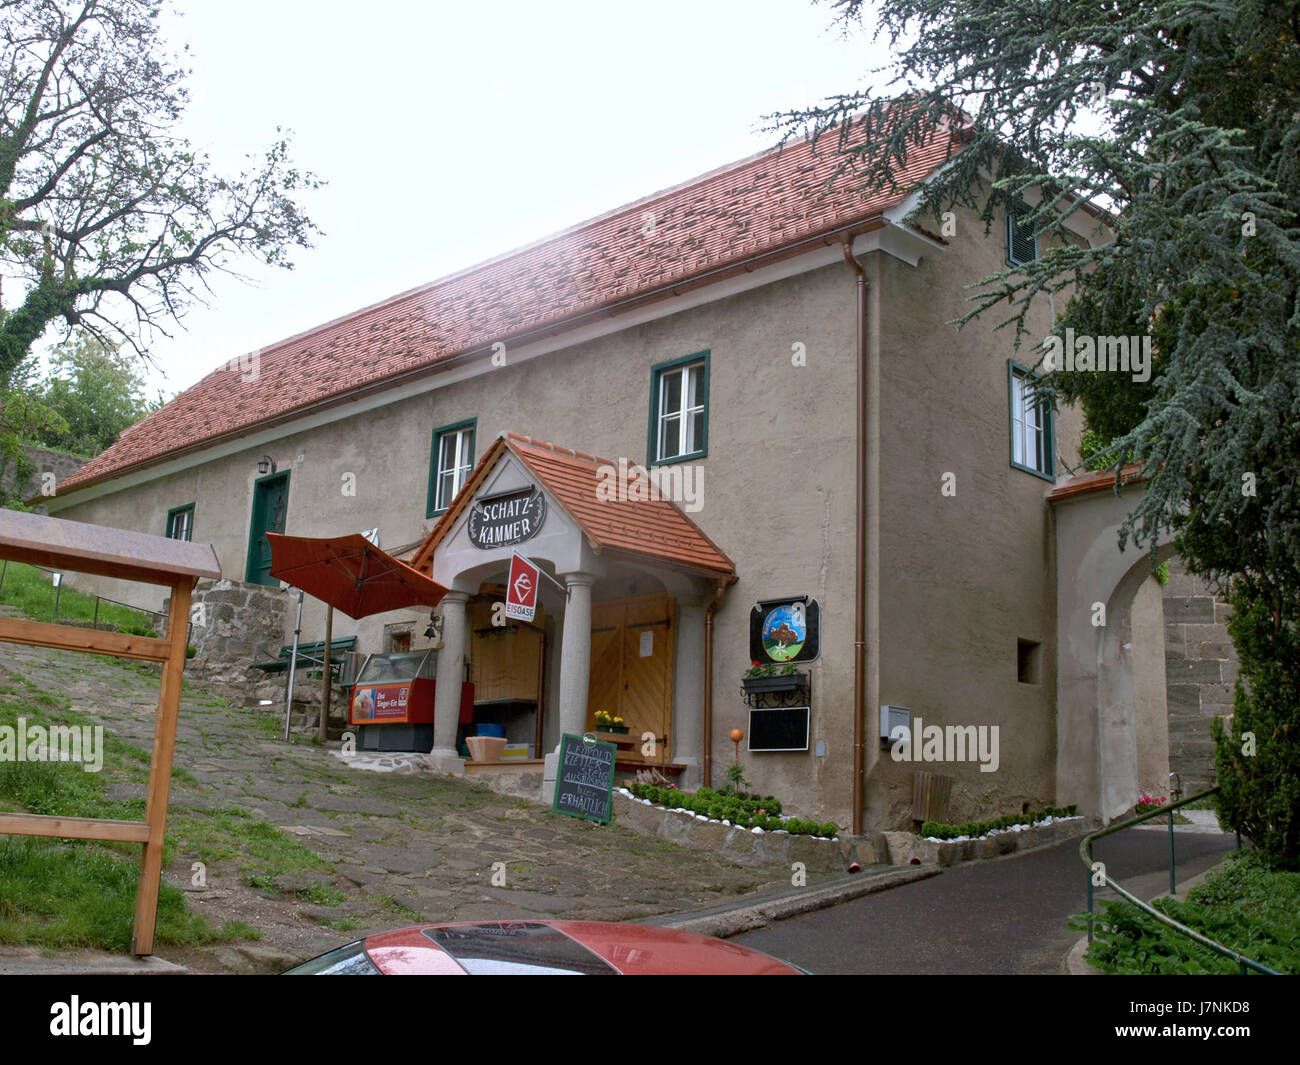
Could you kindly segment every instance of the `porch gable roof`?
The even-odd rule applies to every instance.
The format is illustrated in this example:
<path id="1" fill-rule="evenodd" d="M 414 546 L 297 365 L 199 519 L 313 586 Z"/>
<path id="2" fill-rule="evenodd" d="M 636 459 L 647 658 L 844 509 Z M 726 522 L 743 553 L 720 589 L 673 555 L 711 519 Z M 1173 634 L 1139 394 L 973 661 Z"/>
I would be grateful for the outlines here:
<path id="1" fill-rule="evenodd" d="M 735 563 L 670 499 L 601 499 L 598 493 L 605 469 L 619 470 L 618 463 L 507 430 L 485 451 L 456 497 L 412 558 L 410 565 L 424 574 L 431 574 L 434 551 L 472 501 L 480 485 L 505 452 L 512 453 L 582 531 L 593 551 L 599 554 L 640 560 L 687 572 L 734 581 Z M 631 463 L 628 468 L 645 472 Z"/>

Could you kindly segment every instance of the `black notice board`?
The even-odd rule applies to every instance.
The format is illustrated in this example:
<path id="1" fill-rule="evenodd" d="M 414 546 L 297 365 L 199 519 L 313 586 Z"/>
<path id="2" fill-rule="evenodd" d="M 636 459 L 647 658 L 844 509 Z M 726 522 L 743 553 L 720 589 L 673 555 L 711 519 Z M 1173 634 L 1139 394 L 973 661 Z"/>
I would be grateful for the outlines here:
<path id="1" fill-rule="evenodd" d="M 562 733 L 556 782 L 552 810 L 557 813 L 608 823 L 611 817 L 612 799 L 612 787 L 617 749 L 615 744 L 602 741 L 586 742 L 582 736 Z"/>
<path id="2" fill-rule="evenodd" d="M 755 709 L 750 711 L 749 751 L 806 751 L 809 746 L 810 706 L 769 709 Z"/>

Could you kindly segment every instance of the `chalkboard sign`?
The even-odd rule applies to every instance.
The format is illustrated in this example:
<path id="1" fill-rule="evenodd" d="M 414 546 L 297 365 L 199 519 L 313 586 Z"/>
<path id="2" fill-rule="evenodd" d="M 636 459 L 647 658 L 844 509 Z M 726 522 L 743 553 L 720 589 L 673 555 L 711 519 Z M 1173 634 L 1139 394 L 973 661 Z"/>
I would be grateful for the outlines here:
<path id="1" fill-rule="evenodd" d="M 755 709 L 750 711 L 749 751 L 806 751 L 809 745 L 810 706 L 774 709 Z"/>
<path id="2" fill-rule="evenodd" d="M 616 744 L 600 741 L 587 743 L 581 735 L 562 734 L 560 747 L 558 771 L 552 808 L 554 812 L 607 823 L 610 819 L 612 802 L 612 787 L 617 749 Z"/>

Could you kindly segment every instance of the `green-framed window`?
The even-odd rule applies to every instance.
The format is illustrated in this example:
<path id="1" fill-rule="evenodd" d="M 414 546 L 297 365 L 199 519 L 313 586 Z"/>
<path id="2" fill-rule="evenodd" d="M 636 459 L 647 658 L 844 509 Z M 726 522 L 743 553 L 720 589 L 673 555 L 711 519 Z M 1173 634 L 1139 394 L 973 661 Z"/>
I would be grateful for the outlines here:
<path id="1" fill-rule="evenodd" d="M 1033 381 L 1038 377 L 1028 368 L 1009 360 L 1008 369 L 1010 439 L 1010 463 L 1012 467 L 1031 473 L 1050 481 L 1055 482 L 1054 427 L 1053 413 L 1047 402 L 1035 402 L 1032 392 Z"/>
<path id="2" fill-rule="evenodd" d="M 1032 210 L 1022 202 L 1017 202 L 1006 212 L 1006 262 L 1008 266 L 1016 267 L 1025 265 L 1036 260 L 1038 256 L 1036 228 L 1028 217 Z"/>
<path id="3" fill-rule="evenodd" d="M 167 516 L 165 530 L 165 536 L 174 539 L 188 541 L 192 540 L 195 503 L 169 509 Z"/>
<path id="4" fill-rule="evenodd" d="M 650 408 L 647 459 L 649 465 L 666 464 L 704 457 L 707 452 L 708 404 L 710 352 L 704 351 L 653 366 L 651 370 Z"/>
<path id="5" fill-rule="evenodd" d="M 476 424 L 476 418 L 436 428 L 432 436 L 429 483 L 426 516 L 431 517 L 444 513 L 466 481 L 474 464 Z"/>

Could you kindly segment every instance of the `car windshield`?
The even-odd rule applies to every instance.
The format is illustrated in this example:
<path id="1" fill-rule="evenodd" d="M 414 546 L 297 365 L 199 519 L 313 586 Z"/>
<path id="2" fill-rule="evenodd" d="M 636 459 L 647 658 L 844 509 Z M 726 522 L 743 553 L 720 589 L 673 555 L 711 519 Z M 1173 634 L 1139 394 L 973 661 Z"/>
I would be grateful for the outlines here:
<path id="1" fill-rule="evenodd" d="M 371 962 L 364 949 L 362 941 L 356 941 L 326 953 L 303 963 L 286 971 L 285 975 L 381 975 L 380 970 Z"/>
<path id="2" fill-rule="evenodd" d="M 507 922 L 425 929 L 423 933 L 472 975 L 528 974 L 618 975 L 617 971 L 592 951 L 551 926 L 529 922 Z"/>

